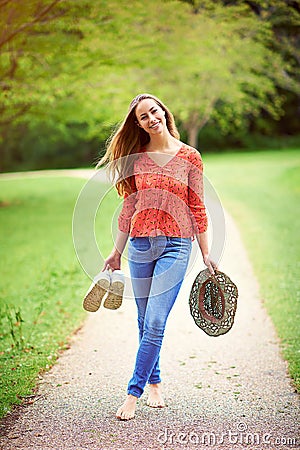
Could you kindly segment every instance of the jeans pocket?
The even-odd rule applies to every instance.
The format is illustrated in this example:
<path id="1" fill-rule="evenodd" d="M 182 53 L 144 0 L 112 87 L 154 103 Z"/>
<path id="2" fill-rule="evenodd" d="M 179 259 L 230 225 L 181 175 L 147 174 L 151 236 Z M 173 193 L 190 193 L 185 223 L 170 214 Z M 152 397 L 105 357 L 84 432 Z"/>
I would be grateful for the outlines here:
<path id="1" fill-rule="evenodd" d="M 130 240 L 130 245 L 135 249 L 139 251 L 146 251 L 151 248 L 151 244 L 148 238 L 146 237 L 131 237 Z"/>

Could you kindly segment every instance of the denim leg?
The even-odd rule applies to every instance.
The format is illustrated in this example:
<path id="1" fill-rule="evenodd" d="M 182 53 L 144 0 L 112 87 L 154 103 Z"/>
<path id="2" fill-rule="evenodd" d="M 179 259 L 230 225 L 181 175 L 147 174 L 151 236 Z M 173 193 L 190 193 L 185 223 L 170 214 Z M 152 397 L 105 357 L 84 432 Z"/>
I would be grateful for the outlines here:
<path id="1" fill-rule="evenodd" d="M 138 263 L 134 261 L 134 258 L 130 259 L 130 271 L 132 280 L 132 284 L 137 308 L 138 316 L 139 342 L 140 344 L 143 337 L 144 329 L 144 323 L 146 311 L 152 280 L 153 273 L 155 265 L 155 261 L 151 261 L 143 263 Z M 160 378 L 159 357 L 158 358 L 149 377 L 148 382 L 152 384 L 161 382 Z"/>
<path id="2" fill-rule="evenodd" d="M 188 262 L 191 246 L 190 240 L 184 240 L 183 245 L 180 239 L 180 245 L 171 244 L 173 238 L 169 238 L 164 244 L 164 248 L 160 249 L 158 258 L 154 262 L 154 267 L 151 281 L 149 281 L 150 289 L 147 302 L 143 301 L 140 306 L 140 310 L 144 314 L 143 319 L 143 332 L 140 331 L 141 340 L 137 354 L 135 367 L 133 375 L 128 385 L 128 393 L 138 397 L 142 395 L 145 386 L 147 382 L 153 383 L 160 382 L 159 365 L 159 356 L 165 329 L 167 319 L 176 299 L 185 274 Z M 144 263 L 139 263 L 139 270 L 136 266 L 131 272 L 136 275 L 135 268 L 143 278 L 143 282 L 145 282 L 145 270 Z M 161 240 L 158 240 L 151 245 L 161 245 Z M 136 283 L 137 277 L 133 281 L 133 285 Z M 142 288 L 141 282 L 139 287 Z"/>
<path id="3" fill-rule="evenodd" d="M 139 338 L 139 344 L 141 343 L 144 333 L 145 314 L 147 305 L 148 299 L 149 298 L 145 299 L 138 298 L 136 301 L 138 312 L 138 316 Z M 160 376 L 159 357 L 160 356 L 158 356 L 148 380 L 149 385 L 150 384 L 156 384 L 161 382 Z"/>

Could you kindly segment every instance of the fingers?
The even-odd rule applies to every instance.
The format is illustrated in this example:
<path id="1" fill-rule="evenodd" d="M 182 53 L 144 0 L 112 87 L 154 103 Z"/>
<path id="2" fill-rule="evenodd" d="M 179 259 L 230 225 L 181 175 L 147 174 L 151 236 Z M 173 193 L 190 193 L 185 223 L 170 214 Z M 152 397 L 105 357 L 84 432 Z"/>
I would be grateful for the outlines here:
<path id="1" fill-rule="evenodd" d="M 213 267 L 211 263 L 210 262 L 207 266 L 209 270 L 209 271 L 213 276 L 215 273 L 214 268 Z"/>
<path id="2" fill-rule="evenodd" d="M 217 264 L 212 261 L 211 260 L 211 266 L 214 274 L 215 269 L 216 270 L 218 270 Z"/>
<path id="3" fill-rule="evenodd" d="M 116 270 L 120 270 L 121 266 L 120 264 L 113 263 L 109 263 L 105 262 L 103 267 L 102 272 L 106 270 L 110 270 L 112 271 Z"/>
<path id="4" fill-rule="evenodd" d="M 111 267 L 108 261 L 104 261 L 104 265 L 102 271 L 102 272 L 110 269 Z"/>
<path id="5" fill-rule="evenodd" d="M 104 265 L 102 271 L 109 270 L 113 270 L 111 271 L 118 270 L 121 268 L 121 254 L 118 252 L 113 251 L 106 259 L 104 262 Z"/>
<path id="6" fill-rule="evenodd" d="M 215 274 L 215 270 L 218 270 L 217 264 L 213 261 L 207 258 L 208 259 L 204 260 L 205 265 L 206 265 L 209 270 L 209 272 L 213 275 Z"/>

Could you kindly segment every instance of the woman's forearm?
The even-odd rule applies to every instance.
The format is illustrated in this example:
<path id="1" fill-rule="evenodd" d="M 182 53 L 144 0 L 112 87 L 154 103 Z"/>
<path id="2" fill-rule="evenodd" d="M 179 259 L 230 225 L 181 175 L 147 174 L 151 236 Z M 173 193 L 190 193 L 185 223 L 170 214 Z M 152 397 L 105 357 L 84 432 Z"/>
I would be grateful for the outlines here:
<path id="1" fill-rule="evenodd" d="M 196 234 L 196 237 L 203 257 L 203 260 L 209 256 L 209 248 L 208 241 L 207 232 L 202 232 L 204 233 L 200 233 Z"/>
<path id="2" fill-rule="evenodd" d="M 209 254 L 210 254 L 208 241 L 207 232 L 202 232 L 204 233 L 200 233 L 196 234 L 196 236 L 202 255 L 204 263 L 208 268 L 210 272 L 210 273 L 214 274 L 214 270 L 217 270 L 217 266 L 215 262 L 211 260 Z"/>
<path id="3" fill-rule="evenodd" d="M 121 256 L 125 248 L 128 238 L 129 234 L 118 230 L 117 236 L 116 237 L 114 246 L 112 251 L 108 257 L 104 262 L 103 270 L 110 269 L 115 270 L 119 270 L 121 267 Z"/>
<path id="4" fill-rule="evenodd" d="M 128 238 L 129 234 L 118 230 L 117 235 L 115 241 L 114 250 L 121 255 L 122 255 L 123 252 L 125 248 Z"/>

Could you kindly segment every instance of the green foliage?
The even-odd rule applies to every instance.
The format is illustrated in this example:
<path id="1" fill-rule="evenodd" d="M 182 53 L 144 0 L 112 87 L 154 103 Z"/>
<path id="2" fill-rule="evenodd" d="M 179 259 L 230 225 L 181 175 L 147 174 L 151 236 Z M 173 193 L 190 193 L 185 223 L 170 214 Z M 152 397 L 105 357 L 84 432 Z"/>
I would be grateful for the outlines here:
<path id="1" fill-rule="evenodd" d="M 25 0 L 21 5 L 14 0 L 0 2 L 0 26 L 3 32 L 0 38 L 0 71 L 2 94 L 0 101 L 0 145 L 2 170 L 10 168 L 15 161 L 25 167 L 28 159 L 37 167 L 47 164 L 43 153 L 47 143 L 49 160 L 57 161 L 56 156 L 64 153 L 62 166 L 66 160 L 70 161 L 68 151 L 85 143 L 92 151 L 83 150 L 84 155 L 79 160 L 80 164 L 95 152 L 95 140 L 102 141 L 107 138 L 112 126 L 125 116 L 130 99 L 140 92 L 149 91 L 159 96 L 168 104 L 187 135 L 190 143 L 197 146 L 197 133 L 208 122 L 214 123 L 217 129 L 225 133 L 246 126 L 249 120 L 257 120 L 262 110 L 277 120 L 283 113 L 284 91 L 299 92 L 299 84 L 296 78 L 294 40 L 290 45 L 288 58 L 288 40 L 279 31 L 278 22 L 283 23 L 283 6 L 274 9 L 278 14 L 271 14 L 269 9 L 261 8 L 261 15 L 254 14 L 247 1 L 225 6 L 222 1 L 186 2 L 175 0 L 164 1 L 154 0 L 151 4 L 138 1 L 103 0 L 87 1 L 57 0 L 53 1 Z M 288 16 L 288 25 L 279 29 L 296 29 L 298 17 L 295 13 Z M 25 152 L 34 148 L 35 158 L 28 158 Z M 28 143 L 27 149 L 21 144 L 25 139 Z M 35 144 L 42 140 L 41 147 Z M 279 86 L 282 90 L 278 96 Z"/>
<path id="2" fill-rule="evenodd" d="M 300 389 L 300 351 L 299 347 L 300 337 L 299 321 L 300 317 L 300 290 L 299 267 L 300 237 L 299 238 L 300 217 L 298 211 L 300 196 L 299 182 L 300 178 L 300 152 L 285 150 L 276 152 L 258 152 L 246 154 L 228 154 L 221 156 L 210 156 L 207 160 L 206 173 L 217 189 L 226 208 L 236 221 L 239 227 L 260 286 L 261 297 L 268 312 L 272 319 L 281 340 L 283 354 L 288 361 L 290 373 L 294 380 L 296 387 Z"/>
<path id="3" fill-rule="evenodd" d="M 258 115 L 262 108 L 275 117 L 279 117 L 282 99 L 277 94 L 276 85 L 283 82 L 281 74 L 281 69 L 284 65 L 280 55 L 273 52 L 268 46 L 272 39 L 272 33 L 268 24 L 257 20 L 255 16 L 249 14 L 249 8 L 242 6 L 227 8 L 217 4 L 213 9 L 213 15 L 211 9 L 194 15 L 191 28 L 183 33 L 187 38 L 182 40 L 180 70 L 174 82 L 181 95 L 175 98 L 175 109 L 189 134 L 189 140 L 192 145 L 197 145 L 197 133 L 209 120 L 214 119 L 218 128 L 225 131 L 242 126 L 244 117 Z"/>

